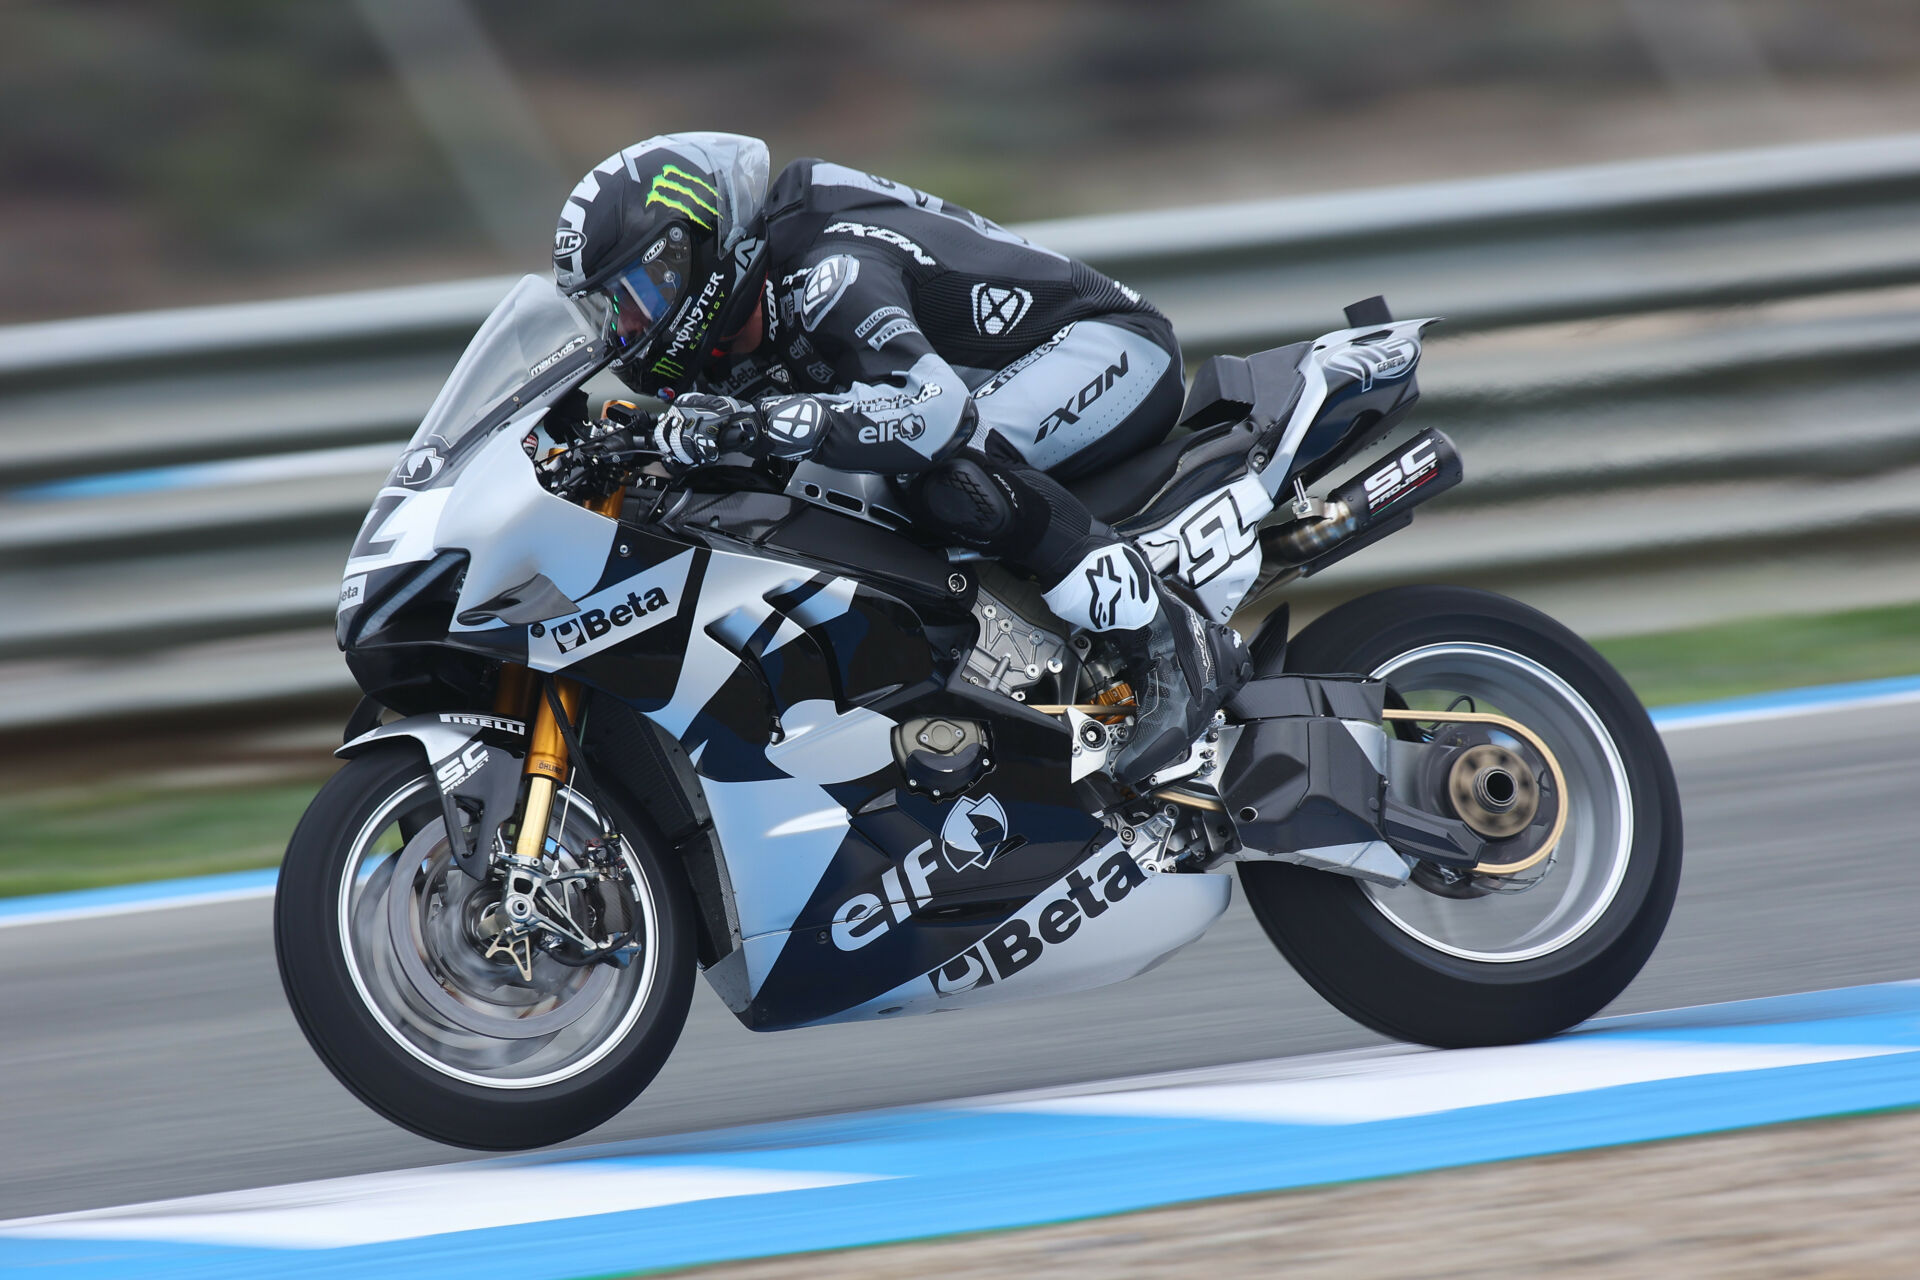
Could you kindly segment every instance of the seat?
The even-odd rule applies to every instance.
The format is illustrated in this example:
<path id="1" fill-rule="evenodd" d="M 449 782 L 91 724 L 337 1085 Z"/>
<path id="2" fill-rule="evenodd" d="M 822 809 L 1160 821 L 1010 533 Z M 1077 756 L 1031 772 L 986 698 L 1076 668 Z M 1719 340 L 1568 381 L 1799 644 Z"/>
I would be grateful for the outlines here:
<path id="1" fill-rule="evenodd" d="M 1146 518 L 1159 511 L 1177 510 L 1178 500 L 1185 495 L 1197 496 L 1237 468 L 1251 447 L 1253 432 L 1244 426 L 1218 426 L 1174 437 L 1101 471 L 1066 483 L 1066 487 L 1097 519 L 1115 525 L 1152 522 Z"/>
<path id="2" fill-rule="evenodd" d="M 1149 528 L 1206 492 L 1228 482 L 1251 450 L 1255 434 L 1251 421 L 1272 422 L 1290 412 L 1304 384 L 1297 367 L 1309 344 L 1296 343 L 1247 357 L 1216 356 L 1203 363 L 1195 377 L 1179 422 L 1193 431 L 1166 440 L 1108 468 L 1066 483 L 1066 487 L 1100 520 L 1118 527 Z"/>

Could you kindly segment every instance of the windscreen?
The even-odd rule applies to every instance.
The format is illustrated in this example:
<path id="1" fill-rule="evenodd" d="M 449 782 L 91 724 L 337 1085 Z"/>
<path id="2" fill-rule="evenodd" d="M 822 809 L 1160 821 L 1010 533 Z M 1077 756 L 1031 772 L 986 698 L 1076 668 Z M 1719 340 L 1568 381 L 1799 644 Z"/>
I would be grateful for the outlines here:
<path id="1" fill-rule="evenodd" d="M 451 453 L 478 424 L 497 419 L 493 411 L 501 402 L 591 342 L 580 314 L 547 277 L 523 276 L 478 329 L 416 431 L 400 466 L 404 469 L 419 450 L 430 445 L 443 455 Z"/>

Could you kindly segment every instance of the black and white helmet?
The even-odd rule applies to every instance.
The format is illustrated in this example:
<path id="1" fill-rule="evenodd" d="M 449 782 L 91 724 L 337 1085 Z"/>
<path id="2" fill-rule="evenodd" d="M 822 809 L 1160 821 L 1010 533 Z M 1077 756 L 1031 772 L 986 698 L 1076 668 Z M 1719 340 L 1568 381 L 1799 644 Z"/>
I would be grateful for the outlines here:
<path id="1" fill-rule="evenodd" d="M 629 147 L 594 167 L 575 188 L 561 210 L 554 243 L 555 276 L 561 290 L 585 304 L 618 354 L 613 367 L 628 385 L 648 395 L 685 390 L 705 365 L 725 352 L 719 341 L 732 336 L 749 319 L 765 274 L 765 242 L 758 222 L 769 179 L 768 147 L 758 139 L 725 133 L 681 133 L 655 137 Z"/>

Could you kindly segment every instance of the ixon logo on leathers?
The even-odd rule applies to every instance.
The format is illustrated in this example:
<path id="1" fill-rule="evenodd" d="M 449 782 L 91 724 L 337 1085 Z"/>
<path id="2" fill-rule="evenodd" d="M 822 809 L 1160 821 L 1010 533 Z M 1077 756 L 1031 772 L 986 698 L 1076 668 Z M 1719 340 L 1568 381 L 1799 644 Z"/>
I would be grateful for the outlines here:
<path id="1" fill-rule="evenodd" d="M 640 574 L 616 584 L 579 601 L 580 612 L 529 632 L 529 663 L 548 668 L 563 666 L 620 643 L 677 615 L 694 552 L 689 550 Z"/>

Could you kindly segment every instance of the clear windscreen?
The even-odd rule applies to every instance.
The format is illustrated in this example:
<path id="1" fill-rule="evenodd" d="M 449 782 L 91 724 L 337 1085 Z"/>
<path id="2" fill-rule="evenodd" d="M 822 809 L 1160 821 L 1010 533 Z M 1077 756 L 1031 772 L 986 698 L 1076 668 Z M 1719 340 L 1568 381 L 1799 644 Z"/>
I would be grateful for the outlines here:
<path id="1" fill-rule="evenodd" d="M 587 321 L 549 278 L 531 275 L 523 276 L 480 326 L 415 432 L 408 453 L 429 445 L 451 452 L 476 426 L 495 417 L 492 411 L 515 392 L 591 341 L 586 329 Z"/>

